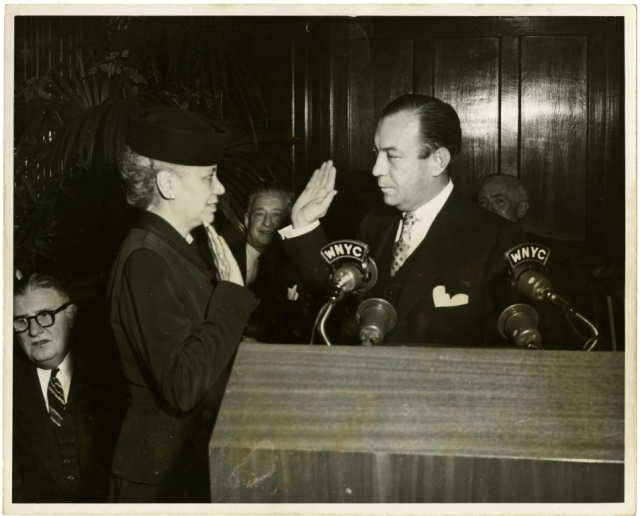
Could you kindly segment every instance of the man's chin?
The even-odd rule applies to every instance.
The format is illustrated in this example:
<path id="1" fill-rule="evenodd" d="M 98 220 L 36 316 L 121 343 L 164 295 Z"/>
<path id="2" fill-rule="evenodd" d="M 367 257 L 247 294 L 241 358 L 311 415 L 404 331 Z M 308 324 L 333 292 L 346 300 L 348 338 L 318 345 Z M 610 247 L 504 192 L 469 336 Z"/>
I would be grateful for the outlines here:
<path id="1" fill-rule="evenodd" d="M 398 204 L 397 200 L 392 197 L 387 195 L 388 194 L 383 194 L 383 201 L 387 206 L 394 207 L 398 208 L 397 204 Z"/>
<path id="2" fill-rule="evenodd" d="M 32 356 L 32 360 L 39 368 L 44 369 L 52 369 L 58 366 L 62 361 L 56 354 L 52 356 L 48 355 L 46 356 Z"/>

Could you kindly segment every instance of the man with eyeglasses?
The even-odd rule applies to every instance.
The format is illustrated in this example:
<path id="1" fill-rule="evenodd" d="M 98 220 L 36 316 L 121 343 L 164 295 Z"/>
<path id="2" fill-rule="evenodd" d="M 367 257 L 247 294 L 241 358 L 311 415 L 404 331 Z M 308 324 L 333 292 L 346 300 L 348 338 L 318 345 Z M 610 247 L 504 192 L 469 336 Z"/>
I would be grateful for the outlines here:
<path id="1" fill-rule="evenodd" d="M 77 308 L 59 282 L 52 276 L 37 273 L 17 282 L 14 287 L 14 309 L 13 328 L 17 344 L 14 348 L 13 375 L 13 503 L 95 502 L 106 501 L 111 457 L 117 430 L 112 423 L 118 422 L 113 410 L 116 394 L 109 391 L 109 385 L 101 380 L 101 375 L 83 359 L 82 354 L 72 351 L 72 330 L 76 321 Z"/>

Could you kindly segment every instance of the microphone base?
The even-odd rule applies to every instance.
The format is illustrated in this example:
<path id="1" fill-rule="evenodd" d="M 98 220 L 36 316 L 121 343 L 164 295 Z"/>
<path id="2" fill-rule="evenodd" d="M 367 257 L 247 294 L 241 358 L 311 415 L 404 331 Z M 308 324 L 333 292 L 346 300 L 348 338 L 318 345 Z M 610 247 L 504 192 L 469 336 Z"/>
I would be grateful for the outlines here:
<path id="1" fill-rule="evenodd" d="M 359 338 L 362 345 L 369 346 L 380 344 L 384 339 L 385 335 L 394 327 L 397 321 L 397 317 L 394 307 L 387 301 L 380 298 L 372 298 L 364 301 L 358 308 L 357 313 L 357 319 L 360 325 L 359 332 Z"/>
<path id="2" fill-rule="evenodd" d="M 526 304 L 521 303 L 509 306 L 501 314 L 498 321 L 498 328 L 502 337 L 508 340 L 513 340 L 517 347 L 521 347 L 531 349 L 542 349 L 542 336 L 537 328 L 539 320 L 538 315 L 534 308 Z"/>

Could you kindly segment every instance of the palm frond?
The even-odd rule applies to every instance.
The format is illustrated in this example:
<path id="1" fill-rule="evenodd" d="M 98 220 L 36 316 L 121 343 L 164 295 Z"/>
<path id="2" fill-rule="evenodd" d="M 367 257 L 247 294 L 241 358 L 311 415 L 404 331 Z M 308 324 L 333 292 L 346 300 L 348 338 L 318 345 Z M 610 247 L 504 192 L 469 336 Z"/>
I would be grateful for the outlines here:
<path id="1" fill-rule="evenodd" d="M 50 257 L 51 241 L 56 238 L 53 207 L 61 189 L 81 176 L 105 169 L 114 172 L 118 154 L 123 149 L 128 114 L 137 108 L 166 105 L 196 110 L 215 117 L 223 117 L 235 130 L 219 169 L 228 194 L 221 198 L 221 211 L 230 224 L 241 230 L 246 193 L 255 183 L 274 179 L 283 169 L 278 163 L 259 152 L 266 141 L 260 134 L 253 117 L 255 113 L 266 113 L 261 89 L 259 49 L 264 45 L 264 32 L 249 21 L 217 17 L 128 17 L 62 17 L 59 22 L 59 31 L 69 42 L 62 57 L 54 47 L 52 58 L 57 64 L 40 77 L 32 78 L 15 90 L 15 175 L 18 183 L 15 190 L 16 258 L 26 263 L 46 255 Z"/>

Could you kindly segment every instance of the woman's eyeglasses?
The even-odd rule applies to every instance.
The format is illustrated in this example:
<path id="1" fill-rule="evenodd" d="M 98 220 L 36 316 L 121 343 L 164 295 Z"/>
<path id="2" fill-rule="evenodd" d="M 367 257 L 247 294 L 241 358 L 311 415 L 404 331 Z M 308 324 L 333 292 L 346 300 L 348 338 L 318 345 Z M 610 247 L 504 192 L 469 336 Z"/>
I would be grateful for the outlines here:
<path id="1" fill-rule="evenodd" d="M 13 327 L 16 333 L 21 333 L 26 331 L 30 325 L 30 320 L 34 319 L 43 329 L 52 326 L 55 322 L 55 315 L 72 304 L 73 302 L 69 301 L 53 311 L 42 311 L 34 316 L 25 316 L 14 318 L 13 323 Z"/>

